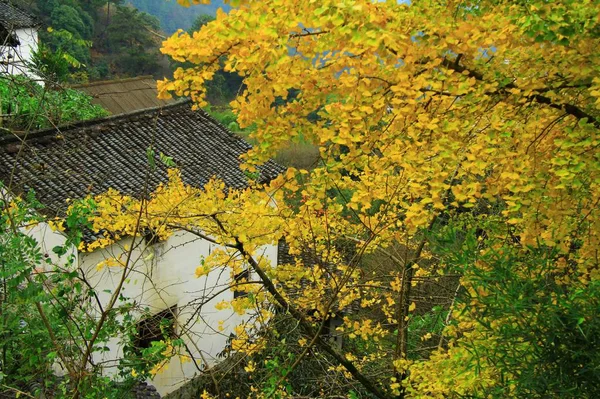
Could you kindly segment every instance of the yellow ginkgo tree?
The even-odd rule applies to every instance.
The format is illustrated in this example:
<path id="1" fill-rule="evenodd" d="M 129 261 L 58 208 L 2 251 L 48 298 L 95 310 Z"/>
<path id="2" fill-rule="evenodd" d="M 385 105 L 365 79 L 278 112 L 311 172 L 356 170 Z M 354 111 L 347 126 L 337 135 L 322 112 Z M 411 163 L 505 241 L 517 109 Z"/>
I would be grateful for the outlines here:
<path id="1" fill-rule="evenodd" d="M 276 317 L 272 304 L 295 320 L 302 336 L 280 374 L 266 386 L 253 387 L 252 396 L 292 395 L 295 387 L 285 384 L 298 366 L 317 351 L 330 359 L 330 371 L 341 373 L 355 387 L 351 394 L 379 397 L 597 397 L 600 380 L 600 326 L 595 318 L 600 308 L 599 266 L 600 196 L 600 4 L 597 0 L 577 1 L 440 1 L 304 0 L 232 1 L 233 9 L 191 35 L 180 31 L 164 42 L 162 51 L 176 60 L 195 65 L 175 72 L 173 79 L 159 82 L 160 96 L 190 96 L 198 107 L 204 106 L 205 85 L 220 68 L 244 77 L 244 89 L 231 104 L 241 127 L 254 125 L 255 147 L 245 156 L 248 172 L 293 141 L 306 140 L 318 146 L 321 160 L 312 171 L 291 169 L 267 186 L 225 193 L 217 181 L 200 190 L 185 186 L 173 170 L 170 182 L 145 201 L 121 198 L 128 206 L 111 203 L 114 194 L 99 198 L 94 228 L 101 230 L 119 224 L 122 235 L 149 228 L 164 238 L 176 229 L 185 229 L 224 246 L 196 270 L 199 276 L 237 256 L 250 266 L 258 278 L 252 295 L 229 305 L 239 312 L 263 303 L 264 321 Z M 239 329 L 233 349 L 254 356 L 266 347 L 260 344 L 260 332 Z M 283 243 L 288 256 L 276 265 L 254 257 L 261 245 Z M 337 317 L 342 321 L 331 334 L 345 337 L 341 347 L 323 335 L 328 320 Z M 257 374 L 262 364 L 251 362 L 247 369 Z M 232 262 L 232 277 L 239 266 Z M 184 5 L 201 1 L 178 1 Z"/>

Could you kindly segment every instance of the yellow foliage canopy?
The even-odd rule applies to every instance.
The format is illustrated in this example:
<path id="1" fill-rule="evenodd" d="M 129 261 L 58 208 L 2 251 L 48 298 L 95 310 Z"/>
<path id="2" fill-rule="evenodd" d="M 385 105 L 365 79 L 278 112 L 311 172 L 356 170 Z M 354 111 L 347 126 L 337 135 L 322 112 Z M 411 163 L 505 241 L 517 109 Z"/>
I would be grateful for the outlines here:
<path id="1" fill-rule="evenodd" d="M 420 267 L 428 253 L 423 237 L 439 220 L 469 215 L 470 226 L 494 225 L 482 247 L 482 255 L 501 249 L 506 236 L 518 237 L 519 251 L 551 248 L 557 260 L 546 274 L 558 284 L 585 287 L 597 278 L 600 223 L 600 70 L 599 39 L 587 25 L 573 22 L 575 15 L 587 20 L 594 5 L 565 2 L 553 21 L 533 32 L 528 15 L 535 15 L 537 7 L 510 2 L 414 1 L 409 5 L 388 1 L 271 1 L 239 1 L 239 6 L 191 35 L 180 31 L 163 43 L 162 51 L 177 60 L 196 64 L 193 68 L 179 69 L 172 80 L 159 81 L 160 96 L 190 95 L 199 107 L 205 104 L 205 84 L 220 67 L 243 76 L 246 89 L 232 104 L 241 126 L 257 125 L 253 136 L 259 143 L 246 157 L 250 170 L 291 141 L 306 140 L 319 146 L 322 163 L 311 172 L 290 170 L 265 188 L 224 194 L 216 181 L 200 191 L 183 185 L 174 171 L 169 184 L 159 189 L 146 204 L 142 223 L 165 238 L 173 228 L 193 229 L 240 252 L 247 261 L 259 247 L 285 238 L 292 254 L 317 253 L 322 265 L 292 264 L 281 265 L 255 264 L 280 290 L 281 299 L 269 292 L 272 301 L 290 300 L 300 317 L 310 321 L 309 310 L 325 314 L 342 310 L 357 301 L 365 307 L 379 306 L 389 324 L 397 326 L 398 342 L 393 332 L 368 318 L 346 320 L 340 330 L 349 336 L 370 338 L 382 353 L 391 354 L 389 365 L 397 370 L 393 380 L 379 381 L 366 388 L 381 397 L 402 392 L 417 397 L 444 397 L 452 392 L 465 395 L 498 383 L 500 377 L 490 362 L 480 373 L 465 370 L 456 385 L 457 371 L 470 355 L 460 344 L 466 341 L 492 346 L 498 344 L 469 320 L 468 312 L 453 315 L 459 322 L 446 333 L 451 342 L 423 360 L 408 360 L 405 335 L 416 304 L 409 297 L 411 284 L 436 272 Z M 130 234 L 140 202 L 111 193 L 99 199 L 99 213 L 93 227 L 101 229 L 107 219 L 121 234 Z M 405 258 L 395 257 L 386 275 L 370 275 L 359 267 L 361 257 L 402 245 Z M 362 383 L 360 366 L 375 359 L 340 355 L 340 364 Z M 350 260 L 337 245 L 342 240 L 357 244 Z M 483 262 L 470 265 L 481 270 L 491 266 Z M 305 290 L 298 297 L 287 296 L 291 290 Z M 463 278 L 463 286 L 469 290 L 469 279 Z M 573 267 L 566 273 L 567 258 Z"/>

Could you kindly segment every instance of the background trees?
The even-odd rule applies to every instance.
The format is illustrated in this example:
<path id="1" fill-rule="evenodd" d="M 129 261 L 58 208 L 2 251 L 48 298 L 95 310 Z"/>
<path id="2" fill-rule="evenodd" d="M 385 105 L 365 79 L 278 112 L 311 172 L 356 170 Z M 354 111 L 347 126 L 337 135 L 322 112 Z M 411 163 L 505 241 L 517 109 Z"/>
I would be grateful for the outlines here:
<path id="1" fill-rule="evenodd" d="M 119 0 L 50 0 L 15 0 L 21 7 L 37 16 L 41 23 L 40 40 L 45 47 L 46 53 L 45 57 L 50 57 L 49 52 L 69 55 L 77 64 L 77 68 L 70 68 L 68 75 L 60 77 L 65 81 L 81 81 L 152 74 L 158 77 L 170 74 L 167 60 L 159 54 L 158 50 L 162 37 L 160 24 L 157 19 Z M 41 61 L 47 61 L 42 56 Z"/>
<path id="2" fill-rule="evenodd" d="M 127 76 L 137 76 L 156 73 L 159 69 L 159 55 L 157 47 L 157 39 L 152 32 L 160 32 L 160 25 L 157 19 L 134 8 L 126 7 L 118 7 L 106 30 L 106 38 L 105 47 L 112 53 L 111 60 Z"/>
<path id="3" fill-rule="evenodd" d="M 125 2 L 121 0 L 43 0 L 12 0 L 18 5 L 38 18 L 42 25 L 39 33 L 41 46 L 38 56 L 38 65 L 46 69 L 47 77 L 62 82 L 75 82 L 137 76 L 150 74 L 158 78 L 170 76 L 177 65 L 159 52 L 160 43 L 168 35 L 179 29 L 191 29 L 196 30 L 214 18 L 217 8 L 230 9 L 227 5 L 220 2 L 187 10 L 172 2 L 163 1 Z M 211 85 L 211 101 L 213 105 L 222 106 L 234 98 L 241 86 L 241 79 L 236 75 L 220 71 Z"/>
<path id="4" fill-rule="evenodd" d="M 174 2 L 158 0 L 128 0 L 132 4 L 139 10 L 155 16 L 160 20 L 160 23 L 165 32 L 170 35 L 179 29 L 188 30 L 193 26 L 195 20 L 201 15 L 207 15 L 214 16 L 219 8 L 230 9 L 229 5 L 221 1 L 215 1 L 208 4 L 201 4 L 186 9 L 181 7 Z"/>

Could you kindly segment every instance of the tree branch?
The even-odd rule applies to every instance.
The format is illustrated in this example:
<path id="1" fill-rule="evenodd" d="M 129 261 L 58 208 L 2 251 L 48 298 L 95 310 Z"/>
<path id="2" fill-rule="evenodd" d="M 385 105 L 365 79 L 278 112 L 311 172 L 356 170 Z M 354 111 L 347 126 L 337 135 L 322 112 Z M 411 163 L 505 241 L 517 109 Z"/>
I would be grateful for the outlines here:
<path id="1" fill-rule="evenodd" d="M 349 361 L 341 354 L 325 341 L 320 338 L 312 326 L 305 318 L 303 314 L 289 303 L 281 294 L 270 279 L 262 269 L 257 262 L 246 250 L 242 242 L 239 241 L 237 237 L 233 237 L 236 243 L 235 247 L 240 253 L 249 263 L 253 269 L 259 276 L 268 292 L 272 295 L 279 305 L 288 311 L 290 315 L 296 319 L 304 332 L 310 336 L 316 337 L 315 343 L 323 350 L 330 355 L 350 373 L 356 380 L 362 384 L 364 388 L 380 399 L 389 399 L 390 397 L 387 393 L 377 386 L 358 370 L 353 363 Z M 217 217 L 212 217 L 220 228 L 226 235 L 228 232 Z"/>
<path id="2" fill-rule="evenodd" d="M 575 105 L 566 103 L 556 103 L 549 97 L 539 94 L 533 94 L 526 97 L 528 100 L 542 104 L 547 105 L 552 108 L 564 111 L 568 114 L 579 120 L 586 119 L 589 123 L 593 124 L 596 128 L 600 129 L 600 120 Z M 448 69 L 458 72 L 467 76 L 472 77 L 479 81 L 485 81 L 484 77 L 481 73 L 469 69 L 458 64 L 458 62 L 452 61 L 445 58 L 444 59 L 441 64 Z M 509 83 L 495 93 L 503 93 L 510 89 L 521 89 L 513 83 Z"/>

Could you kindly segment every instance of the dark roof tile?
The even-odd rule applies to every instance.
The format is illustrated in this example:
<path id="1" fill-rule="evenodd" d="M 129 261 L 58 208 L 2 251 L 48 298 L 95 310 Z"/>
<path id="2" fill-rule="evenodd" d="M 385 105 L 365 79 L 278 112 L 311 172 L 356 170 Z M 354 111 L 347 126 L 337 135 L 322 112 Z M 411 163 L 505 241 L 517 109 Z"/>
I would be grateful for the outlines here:
<path id="1" fill-rule="evenodd" d="M 15 192 L 23 192 L 34 189 L 40 202 L 46 206 L 49 214 L 61 214 L 66 208 L 68 198 L 81 198 L 88 194 L 98 194 L 112 187 L 127 195 L 142 196 L 144 178 L 147 165 L 146 150 L 154 140 L 157 169 L 149 175 L 150 189 L 167 180 L 166 168 L 159 160 L 160 153 L 170 156 L 181 169 L 183 180 L 188 184 L 200 187 L 213 177 L 221 178 L 230 188 L 244 188 L 247 184 L 247 177 L 241 169 L 239 157 L 251 148 L 249 144 L 226 129 L 203 111 L 192 111 L 189 101 L 163 107 L 94 121 L 83 122 L 56 130 L 48 130 L 30 133 L 23 145 L 13 136 L 0 137 L 0 179 L 6 183 L 14 166 L 14 174 L 11 190 Z M 260 167 L 260 181 L 266 182 L 276 177 L 285 168 L 270 160 Z"/>
<path id="2" fill-rule="evenodd" d="M 32 27 L 39 25 L 34 17 L 12 4 L 11 0 L 0 0 L 0 24 L 5 27 L 9 31 L 14 29 Z"/>

